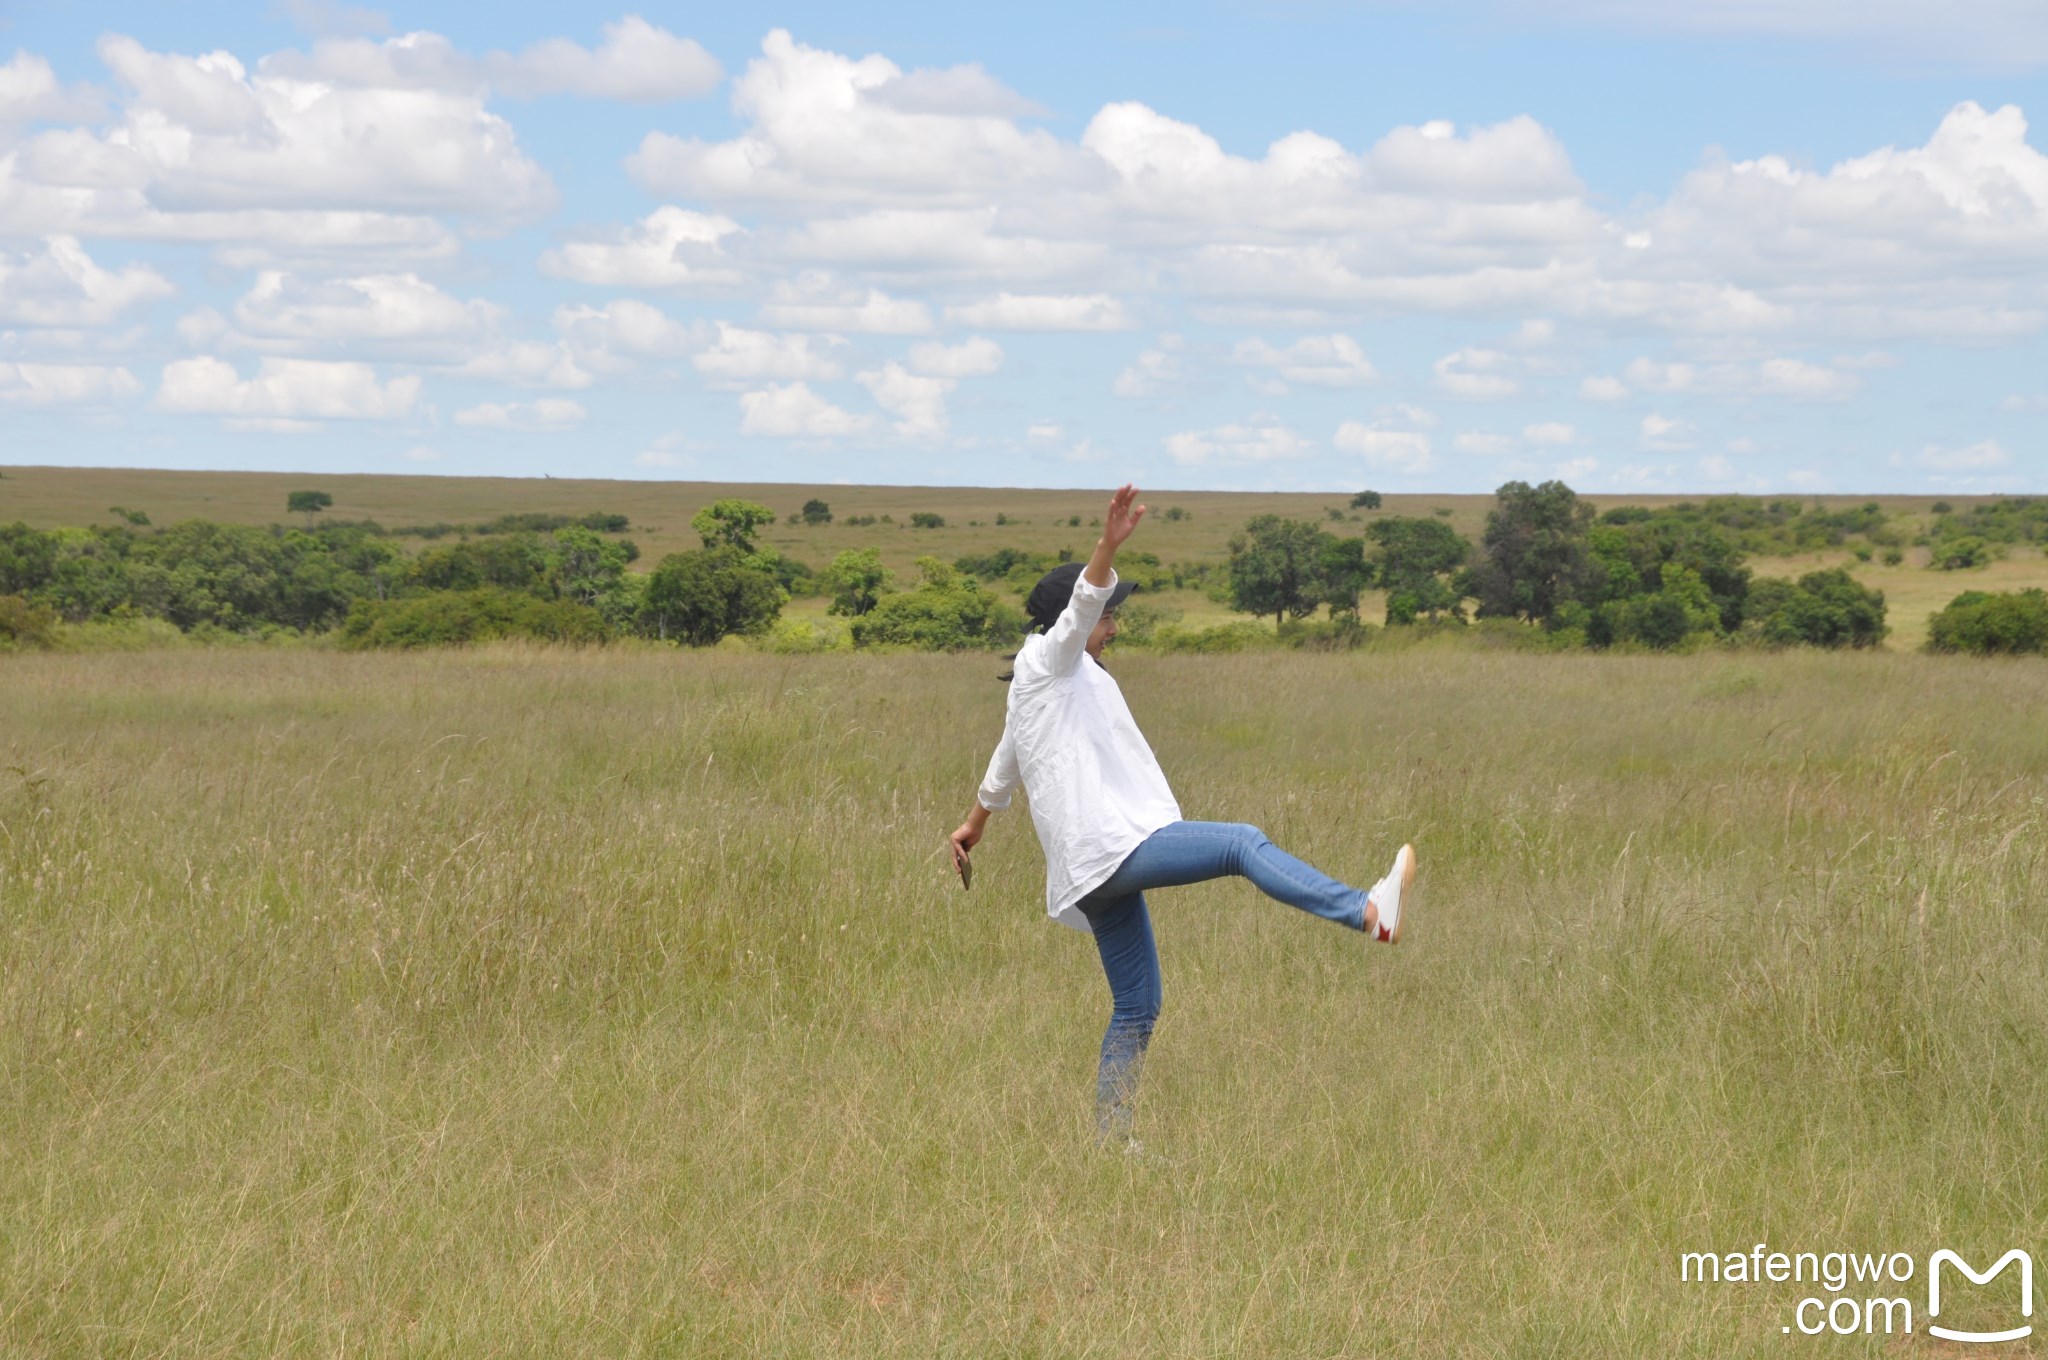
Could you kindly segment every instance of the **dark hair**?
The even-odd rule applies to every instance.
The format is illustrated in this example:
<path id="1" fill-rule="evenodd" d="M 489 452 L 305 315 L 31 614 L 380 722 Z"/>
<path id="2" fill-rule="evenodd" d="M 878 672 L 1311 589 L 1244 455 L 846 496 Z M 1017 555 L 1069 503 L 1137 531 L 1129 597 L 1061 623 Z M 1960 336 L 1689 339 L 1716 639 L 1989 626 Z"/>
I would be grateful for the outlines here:
<path id="1" fill-rule="evenodd" d="M 1026 633 L 1049 631 L 1070 603 L 1077 583 L 1083 571 L 1083 563 L 1071 562 L 1056 566 L 1040 578 L 1027 597 L 1025 608 L 1031 620 L 1031 629 Z M 1119 581 L 1104 608 L 1105 614 L 1117 609 L 1135 589 L 1135 583 Z M 1014 668 L 997 676 L 1006 683 L 1014 679 Z M 1013 661 L 1019 653 L 1011 653 L 1003 659 Z"/>

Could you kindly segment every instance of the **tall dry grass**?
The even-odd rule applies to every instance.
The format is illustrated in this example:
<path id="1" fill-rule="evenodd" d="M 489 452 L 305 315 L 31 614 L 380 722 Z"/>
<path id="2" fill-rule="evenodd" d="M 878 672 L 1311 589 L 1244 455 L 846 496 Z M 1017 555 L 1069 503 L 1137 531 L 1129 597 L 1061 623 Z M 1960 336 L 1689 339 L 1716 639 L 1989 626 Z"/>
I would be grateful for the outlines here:
<path id="1" fill-rule="evenodd" d="M 1800 1286 L 1680 1284 L 1681 1250 L 2048 1250 L 2041 1161 L 2048 962 L 2048 667 L 1897 656 L 1538 657 L 1420 649 L 1372 656 L 1125 657 L 1114 668 L 1190 816 L 1247 820 L 1334 873 L 1369 881 L 1403 838 L 1418 844 L 1423 871 L 1412 939 L 1388 951 L 1226 882 L 1154 895 L 1167 1005 L 1145 1076 L 1138 1159 L 1091 1147 L 1088 1102 L 1107 994 L 1090 942 L 1045 920 L 1038 850 L 1021 812 L 997 820 L 964 895 L 937 849 L 966 806 L 1001 717 L 992 659 L 486 650 L 413 656 L 251 650 L 0 658 L 0 1353 L 8 1356 L 451 1355 L 1778 1355 Z M 1885 1343 L 1828 1341 L 1829 1353 L 1894 1353 Z"/>

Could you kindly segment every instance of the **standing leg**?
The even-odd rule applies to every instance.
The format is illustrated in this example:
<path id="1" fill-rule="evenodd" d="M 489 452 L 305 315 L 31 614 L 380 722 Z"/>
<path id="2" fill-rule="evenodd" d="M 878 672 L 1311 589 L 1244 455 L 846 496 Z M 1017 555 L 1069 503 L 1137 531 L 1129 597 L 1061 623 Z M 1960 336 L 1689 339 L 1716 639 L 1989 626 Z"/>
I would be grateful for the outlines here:
<path id="1" fill-rule="evenodd" d="M 1277 848 L 1257 827 L 1246 824 L 1181 821 L 1160 829 L 1135 848 L 1096 892 L 1096 896 L 1110 896 L 1198 882 L 1224 876 L 1244 876 L 1269 897 L 1359 931 L 1365 928 L 1367 893 L 1329 877 L 1307 863 Z"/>
<path id="2" fill-rule="evenodd" d="M 1136 892 L 1112 897 L 1094 894 L 1080 904 L 1092 927 L 1112 996 L 1112 1014 L 1102 1042 L 1097 1088 L 1096 1113 L 1098 1135 L 1106 1139 L 1128 1137 L 1133 1129 L 1136 1091 L 1144 1054 L 1161 1009 L 1162 980 L 1144 896 Z"/>

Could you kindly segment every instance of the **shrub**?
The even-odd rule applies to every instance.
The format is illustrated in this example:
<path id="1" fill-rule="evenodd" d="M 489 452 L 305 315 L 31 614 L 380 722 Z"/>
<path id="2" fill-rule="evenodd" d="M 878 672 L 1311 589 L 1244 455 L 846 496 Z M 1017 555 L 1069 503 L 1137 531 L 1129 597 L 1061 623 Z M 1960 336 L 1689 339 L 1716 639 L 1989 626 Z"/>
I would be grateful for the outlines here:
<path id="1" fill-rule="evenodd" d="M 916 588 L 884 597 L 873 609 L 852 622 L 852 635 L 856 646 L 903 646 L 923 650 L 956 650 L 997 648 L 1013 644 L 1022 634 L 1024 623 L 1021 613 L 935 557 L 917 559 L 923 580 Z"/>
<path id="2" fill-rule="evenodd" d="M 850 633 L 846 626 L 834 622 L 809 619 L 778 619 L 772 628 L 761 637 L 759 644 L 762 650 L 778 654 L 812 654 L 844 649 L 851 645 Z"/>
<path id="3" fill-rule="evenodd" d="M 0 648 L 45 648 L 54 645 L 57 618 L 54 611 L 32 602 L 20 595 L 0 595 Z"/>
<path id="4" fill-rule="evenodd" d="M 1169 653 L 1222 654 L 1270 648 L 1277 645 L 1277 634 L 1258 623 L 1240 621 L 1197 630 L 1185 630 L 1171 624 L 1159 627 L 1150 644 L 1154 649 Z"/>
<path id="5" fill-rule="evenodd" d="M 1931 565 L 1940 570 L 1954 570 L 1971 569 L 1987 565 L 1991 558 L 1991 546 L 1983 538 L 1973 535 L 1963 535 L 1942 539 L 1934 544 Z"/>
<path id="6" fill-rule="evenodd" d="M 1377 510 L 1381 508 L 1383 503 L 1381 494 L 1376 491 L 1364 490 L 1352 496 L 1349 503 L 1351 509 L 1360 509 Z"/>
<path id="7" fill-rule="evenodd" d="M 1181 522 L 1193 519 L 1192 513 L 1177 505 L 1168 507 L 1164 512 L 1164 518 L 1171 522 Z"/>
<path id="8" fill-rule="evenodd" d="M 1937 515 L 1953 514 L 1954 508 L 1952 504 L 1944 500 L 1939 500 L 1932 503 L 1930 507 L 1930 512 Z"/>
<path id="9" fill-rule="evenodd" d="M 548 600 L 495 587 L 466 591 L 432 591 L 384 601 L 357 599 L 342 627 L 340 645 L 345 649 L 404 648 L 469 643 L 516 637 L 567 643 L 599 643 L 610 639 L 611 630 L 598 610 L 571 600 Z"/>
<path id="10" fill-rule="evenodd" d="M 1928 650 L 1938 652 L 1966 652 L 1980 654 L 2048 654 L 2048 594 L 2036 588 L 2006 593 L 1964 592 L 1930 619 Z"/>
<path id="11" fill-rule="evenodd" d="M 808 525 L 815 526 L 831 523 L 833 516 L 828 503 L 821 499 L 813 498 L 805 502 L 800 511 L 802 521 Z"/>
<path id="12" fill-rule="evenodd" d="M 910 520 L 911 527 L 921 529 L 935 529 L 945 527 L 945 521 L 942 515 L 934 512 L 924 511 L 911 513 Z"/>
<path id="13" fill-rule="evenodd" d="M 1185 612 L 1180 609 L 1132 597 L 1119 608 L 1117 644 L 1143 647 L 1151 643 L 1162 629 L 1179 624 Z"/>

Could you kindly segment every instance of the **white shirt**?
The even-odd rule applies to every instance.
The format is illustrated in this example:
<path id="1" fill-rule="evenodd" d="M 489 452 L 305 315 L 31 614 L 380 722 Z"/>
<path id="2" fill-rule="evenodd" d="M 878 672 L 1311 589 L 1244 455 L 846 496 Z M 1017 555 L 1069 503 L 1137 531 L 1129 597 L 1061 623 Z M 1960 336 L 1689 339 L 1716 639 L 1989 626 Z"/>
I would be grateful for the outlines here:
<path id="1" fill-rule="evenodd" d="M 1117 583 L 1113 571 L 1109 587 L 1093 587 L 1082 573 L 1067 607 L 1047 633 L 1028 636 L 1015 662 L 1003 735 L 978 792 L 979 804 L 992 812 L 1008 808 L 1014 788 L 1024 786 L 1046 863 L 1048 915 L 1061 923 L 1086 932 L 1093 930 L 1076 904 L 1108 878 L 1131 851 L 1158 829 L 1181 820 L 1180 809 L 1149 746 L 1136 725 L 1113 678 L 1086 652 L 1086 643 Z"/>

